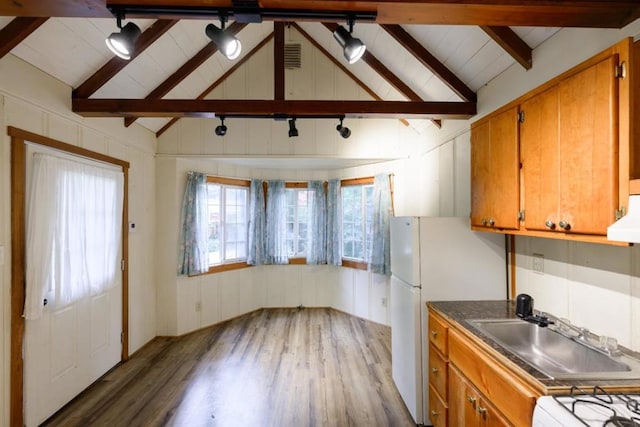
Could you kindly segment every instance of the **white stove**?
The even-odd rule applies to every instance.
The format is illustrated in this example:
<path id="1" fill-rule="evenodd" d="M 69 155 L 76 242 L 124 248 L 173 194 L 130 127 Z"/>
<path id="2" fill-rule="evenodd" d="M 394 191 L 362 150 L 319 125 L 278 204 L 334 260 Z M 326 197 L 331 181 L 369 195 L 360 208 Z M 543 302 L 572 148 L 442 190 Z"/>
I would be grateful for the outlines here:
<path id="1" fill-rule="evenodd" d="M 536 427 L 611 426 L 621 426 L 640 427 L 640 394 L 609 394 L 599 387 L 586 391 L 573 387 L 570 395 L 560 396 L 543 396 L 538 399 L 534 412 L 532 426 Z"/>

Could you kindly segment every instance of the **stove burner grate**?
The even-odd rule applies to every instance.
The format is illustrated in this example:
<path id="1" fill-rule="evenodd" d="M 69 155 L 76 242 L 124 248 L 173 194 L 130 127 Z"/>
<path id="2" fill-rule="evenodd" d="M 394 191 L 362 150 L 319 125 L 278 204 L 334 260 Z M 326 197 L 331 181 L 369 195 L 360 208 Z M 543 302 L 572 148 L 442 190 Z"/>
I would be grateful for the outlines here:
<path id="1" fill-rule="evenodd" d="M 581 410 L 585 408 L 597 408 L 602 417 L 603 426 L 620 427 L 640 427 L 640 396 L 615 393 L 609 393 L 599 386 L 594 386 L 593 389 L 586 391 L 578 386 L 572 386 L 568 396 L 552 396 L 564 409 L 570 413 L 585 426 L 590 426 L 594 424 L 587 424 L 580 414 Z M 625 414 L 619 414 L 616 409 L 621 410 Z"/>

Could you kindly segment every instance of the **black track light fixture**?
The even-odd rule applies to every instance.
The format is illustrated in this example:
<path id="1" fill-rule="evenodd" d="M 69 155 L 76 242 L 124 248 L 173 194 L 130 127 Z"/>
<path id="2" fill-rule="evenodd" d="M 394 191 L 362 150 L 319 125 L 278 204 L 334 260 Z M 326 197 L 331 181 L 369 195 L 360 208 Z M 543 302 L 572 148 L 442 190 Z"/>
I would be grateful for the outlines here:
<path id="1" fill-rule="evenodd" d="M 299 135 L 298 129 L 297 129 L 295 124 L 296 120 L 297 119 L 293 118 L 288 121 L 289 125 L 289 128 L 288 135 L 290 138 L 293 137 L 298 137 Z"/>
<path id="2" fill-rule="evenodd" d="M 229 59 L 232 60 L 236 59 L 241 53 L 241 42 L 236 37 L 229 33 L 225 32 L 225 25 L 227 21 L 227 17 L 224 15 L 220 15 L 221 29 L 212 24 L 207 24 L 205 31 L 207 36 L 215 43 L 222 54 Z"/>
<path id="3" fill-rule="evenodd" d="M 226 135 L 227 131 L 227 127 L 228 126 L 224 125 L 224 116 L 220 116 L 220 118 L 221 124 L 216 127 L 215 130 L 215 134 L 222 137 Z"/>
<path id="4" fill-rule="evenodd" d="M 349 32 L 343 26 L 339 25 L 333 33 L 334 37 L 342 47 L 344 56 L 350 65 L 358 61 L 366 51 L 366 45 L 359 39 L 352 36 L 354 21 L 353 19 L 348 19 Z"/>
<path id="5" fill-rule="evenodd" d="M 344 116 L 343 118 L 339 118 L 340 122 L 336 127 L 336 129 L 342 138 L 346 139 L 350 137 L 351 133 L 350 129 L 348 127 L 344 126 L 343 125 Z"/>
<path id="6" fill-rule="evenodd" d="M 130 60 L 135 47 L 135 44 L 141 34 L 141 30 L 135 23 L 131 22 L 127 23 L 123 28 L 122 24 L 123 14 L 118 13 L 116 17 L 117 21 L 117 26 L 120 30 L 120 32 L 114 32 L 107 37 L 105 41 L 110 50 L 119 57 L 126 60 Z"/>

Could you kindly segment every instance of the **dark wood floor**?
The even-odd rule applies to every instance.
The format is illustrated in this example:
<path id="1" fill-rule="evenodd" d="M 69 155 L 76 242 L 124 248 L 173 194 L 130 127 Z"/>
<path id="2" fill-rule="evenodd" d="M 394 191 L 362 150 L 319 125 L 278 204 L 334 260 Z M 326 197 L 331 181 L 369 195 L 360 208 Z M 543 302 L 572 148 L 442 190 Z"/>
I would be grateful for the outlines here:
<path id="1" fill-rule="evenodd" d="M 137 353 L 127 362 L 111 371 L 44 424 L 54 426 L 274 426 L 409 426 L 414 424 L 393 383 L 391 375 L 390 329 L 331 309 L 264 309 L 181 338 L 157 338 Z"/>

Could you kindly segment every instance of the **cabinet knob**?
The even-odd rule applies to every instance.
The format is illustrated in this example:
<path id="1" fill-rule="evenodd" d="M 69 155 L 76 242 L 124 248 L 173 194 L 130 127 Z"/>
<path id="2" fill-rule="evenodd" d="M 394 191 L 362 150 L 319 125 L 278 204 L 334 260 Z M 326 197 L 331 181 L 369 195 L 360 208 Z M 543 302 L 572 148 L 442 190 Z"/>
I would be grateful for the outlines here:
<path id="1" fill-rule="evenodd" d="M 571 227 L 569 223 L 563 220 L 561 220 L 558 225 L 563 229 L 565 230 L 569 230 Z"/>
<path id="2" fill-rule="evenodd" d="M 493 219 L 489 219 L 488 224 L 493 227 L 495 224 L 495 220 Z"/>
<path id="3" fill-rule="evenodd" d="M 431 413 L 432 416 L 435 417 L 439 415 L 438 411 L 432 410 Z"/>
<path id="4" fill-rule="evenodd" d="M 483 226 L 487 226 L 488 222 L 489 221 L 485 218 L 484 217 L 481 221 L 481 222 Z"/>
<path id="5" fill-rule="evenodd" d="M 487 409 L 480 406 L 479 406 L 477 410 L 480 415 L 484 418 L 482 419 L 486 419 L 487 415 Z"/>
<path id="6" fill-rule="evenodd" d="M 434 368 L 436 367 L 432 368 L 432 372 L 433 374 L 437 374 L 439 372 L 438 368 Z"/>
<path id="7" fill-rule="evenodd" d="M 550 220 L 548 220 L 545 222 L 545 226 L 550 229 L 554 230 L 556 226 L 555 223 Z"/>
<path id="8" fill-rule="evenodd" d="M 470 404 L 475 408 L 476 398 L 471 396 L 467 396 L 467 399 Z"/>
<path id="9" fill-rule="evenodd" d="M 436 338 L 438 333 L 436 332 L 438 331 L 432 330 L 431 329 L 431 334 L 433 338 Z"/>

